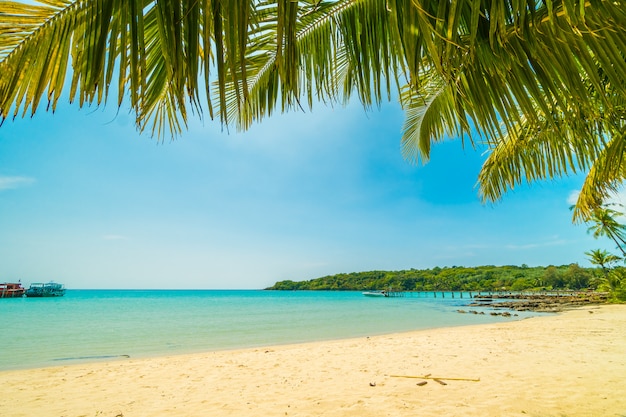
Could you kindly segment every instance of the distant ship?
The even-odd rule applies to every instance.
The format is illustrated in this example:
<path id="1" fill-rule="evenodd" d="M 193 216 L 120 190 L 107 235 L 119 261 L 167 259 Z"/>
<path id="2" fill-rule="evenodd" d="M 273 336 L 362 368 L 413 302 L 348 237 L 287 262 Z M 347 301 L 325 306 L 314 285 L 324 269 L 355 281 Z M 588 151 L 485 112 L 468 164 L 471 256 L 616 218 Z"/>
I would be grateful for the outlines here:
<path id="1" fill-rule="evenodd" d="M 0 283 L 0 298 L 11 298 L 22 297 L 26 290 L 22 287 L 21 283 Z"/>
<path id="2" fill-rule="evenodd" d="M 51 282 L 49 283 L 34 283 L 30 285 L 29 289 L 24 292 L 27 297 L 57 297 L 65 295 L 65 289 L 63 285 L 57 283 Z"/>

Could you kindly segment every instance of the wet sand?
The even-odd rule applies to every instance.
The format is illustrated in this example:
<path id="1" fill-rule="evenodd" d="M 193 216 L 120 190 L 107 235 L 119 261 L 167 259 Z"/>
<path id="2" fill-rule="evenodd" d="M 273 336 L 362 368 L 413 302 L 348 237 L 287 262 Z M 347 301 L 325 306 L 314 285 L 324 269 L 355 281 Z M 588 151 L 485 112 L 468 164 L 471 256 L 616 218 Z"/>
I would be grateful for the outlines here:
<path id="1" fill-rule="evenodd" d="M 626 416 L 626 304 L 583 307 L 555 315 L 493 324 L 437 329 L 373 337 L 155 358 L 130 359 L 47 368 L 0 372 L 0 416 L 128 417 L 139 416 L 459 416 Z"/>

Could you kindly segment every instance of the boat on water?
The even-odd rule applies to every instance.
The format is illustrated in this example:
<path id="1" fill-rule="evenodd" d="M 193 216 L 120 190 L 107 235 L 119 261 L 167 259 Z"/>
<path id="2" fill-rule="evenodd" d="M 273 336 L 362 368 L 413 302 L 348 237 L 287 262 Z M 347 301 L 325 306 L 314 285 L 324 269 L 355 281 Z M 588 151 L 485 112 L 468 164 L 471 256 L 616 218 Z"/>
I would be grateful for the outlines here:
<path id="1" fill-rule="evenodd" d="M 365 296 L 370 297 L 388 297 L 388 293 L 385 291 L 368 291 L 361 293 Z"/>
<path id="2" fill-rule="evenodd" d="M 21 297 L 25 294 L 25 290 L 20 283 L 0 283 L 0 298 L 14 298 Z"/>
<path id="3" fill-rule="evenodd" d="M 29 288 L 25 292 L 26 297 L 57 297 L 65 295 L 65 290 L 64 285 L 52 282 L 48 283 L 35 283 L 31 284 Z"/>

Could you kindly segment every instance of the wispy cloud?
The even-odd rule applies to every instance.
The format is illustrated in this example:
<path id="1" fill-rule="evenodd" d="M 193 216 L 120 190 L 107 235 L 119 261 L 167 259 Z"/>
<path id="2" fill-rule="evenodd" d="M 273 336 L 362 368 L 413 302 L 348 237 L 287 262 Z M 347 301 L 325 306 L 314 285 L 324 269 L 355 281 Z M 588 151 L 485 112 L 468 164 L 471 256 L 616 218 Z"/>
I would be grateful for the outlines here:
<path id="1" fill-rule="evenodd" d="M 609 205 L 613 205 L 622 206 L 626 205 L 626 188 L 622 187 L 618 191 L 611 194 L 605 203 Z M 568 204 L 572 205 L 576 203 L 581 190 L 572 190 L 568 196 L 567 201 Z"/>
<path id="2" fill-rule="evenodd" d="M 618 190 L 610 194 L 608 199 L 605 201 L 605 205 L 622 214 L 618 216 L 619 221 L 623 221 L 626 217 L 626 187 L 622 187 Z M 570 206 L 576 204 L 579 195 L 581 190 L 572 190 L 569 195 L 567 201 Z"/>
<path id="3" fill-rule="evenodd" d="M 0 176 L 0 191 L 18 188 L 32 184 L 35 180 L 34 178 L 19 176 Z"/>
<path id="4" fill-rule="evenodd" d="M 556 246 L 563 245 L 571 243 L 564 239 L 556 239 L 548 241 L 533 243 L 524 244 L 520 245 L 511 244 L 504 246 L 508 249 L 519 250 L 532 249 L 536 248 Z"/>
<path id="5" fill-rule="evenodd" d="M 117 234 L 106 234 L 108 235 L 104 235 L 103 238 L 105 240 L 126 240 L 130 239 L 126 236 Z"/>

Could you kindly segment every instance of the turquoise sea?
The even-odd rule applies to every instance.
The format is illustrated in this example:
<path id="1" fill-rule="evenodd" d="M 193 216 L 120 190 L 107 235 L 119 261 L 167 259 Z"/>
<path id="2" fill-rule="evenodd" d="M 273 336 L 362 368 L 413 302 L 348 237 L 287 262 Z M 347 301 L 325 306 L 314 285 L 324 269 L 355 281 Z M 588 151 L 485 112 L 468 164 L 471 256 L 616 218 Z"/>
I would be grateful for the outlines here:
<path id="1" fill-rule="evenodd" d="M 525 313 L 513 318 L 488 315 L 460 314 L 456 311 L 469 302 L 469 295 L 446 293 L 446 298 L 434 297 L 432 293 L 423 293 L 401 298 L 366 298 L 359 292 L 350 292 L 229 290 L 68 290 L 65 297 L 5 299 L 0 300 L 0 370 L 50 366 L 125 357 L 144 357 L 367 336 L 413 330 L 485 323 L 529 317 Z"/>

